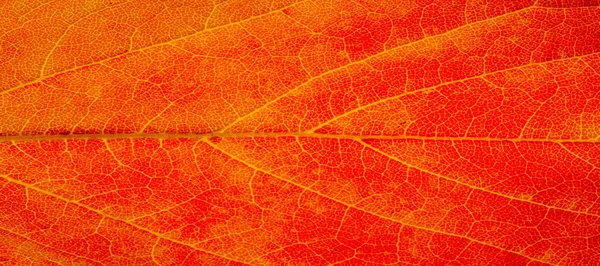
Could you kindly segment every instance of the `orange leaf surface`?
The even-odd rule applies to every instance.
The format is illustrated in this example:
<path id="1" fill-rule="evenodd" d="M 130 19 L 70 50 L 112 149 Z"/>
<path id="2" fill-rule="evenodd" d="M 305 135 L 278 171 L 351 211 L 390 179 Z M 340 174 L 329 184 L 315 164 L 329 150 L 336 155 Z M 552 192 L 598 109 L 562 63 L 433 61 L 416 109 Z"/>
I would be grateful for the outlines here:
<path id="1" fill-rule="evenodd" d="M 11 265 L 600 265 L 600 0 L 332 0 L 188 0 L 4 0 L 0 2 L 0 263 Z"/>

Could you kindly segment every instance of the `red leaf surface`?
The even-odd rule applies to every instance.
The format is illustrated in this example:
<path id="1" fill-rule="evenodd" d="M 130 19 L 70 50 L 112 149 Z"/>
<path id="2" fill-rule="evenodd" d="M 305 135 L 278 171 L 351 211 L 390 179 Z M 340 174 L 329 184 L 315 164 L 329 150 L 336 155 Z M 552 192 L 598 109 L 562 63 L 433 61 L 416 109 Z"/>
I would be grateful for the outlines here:
<path id="1" fill-rule="evenodd" d="M 235 0 L 225 1 L 111 0 L 7 0 L 0 2 L 0 263 L 15 265 L 600 265 L 600 8 L 597 0 L 458 0 L 353 0 Z"/>

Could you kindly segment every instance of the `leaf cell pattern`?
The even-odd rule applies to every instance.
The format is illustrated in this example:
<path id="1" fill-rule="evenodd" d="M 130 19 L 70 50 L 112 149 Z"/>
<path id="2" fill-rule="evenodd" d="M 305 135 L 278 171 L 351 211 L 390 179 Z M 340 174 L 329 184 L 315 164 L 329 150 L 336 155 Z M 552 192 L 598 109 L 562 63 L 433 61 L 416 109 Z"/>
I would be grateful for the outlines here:
<path id="1" fill-rule="evenodd" d="M 8 0 L 0 2 L 0 263 L 12 265 L 600 265 L 600 1 L 594 0 L 383 0 L 214 0 Z"/>

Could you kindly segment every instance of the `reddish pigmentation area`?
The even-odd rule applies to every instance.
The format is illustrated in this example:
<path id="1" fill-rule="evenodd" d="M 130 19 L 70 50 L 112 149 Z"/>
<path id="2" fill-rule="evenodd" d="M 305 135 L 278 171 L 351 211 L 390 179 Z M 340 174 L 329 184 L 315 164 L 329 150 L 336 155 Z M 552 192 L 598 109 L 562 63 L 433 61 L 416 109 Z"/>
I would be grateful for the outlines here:
<path id="1" fill-rule="evenodd" d="M 408 0 L 277 0 L 184 1 L 154 0 L 7 0 L 0 2 L 0 263 L 7 265 L 536 265 L 600 265 L 600 0 Z"/>

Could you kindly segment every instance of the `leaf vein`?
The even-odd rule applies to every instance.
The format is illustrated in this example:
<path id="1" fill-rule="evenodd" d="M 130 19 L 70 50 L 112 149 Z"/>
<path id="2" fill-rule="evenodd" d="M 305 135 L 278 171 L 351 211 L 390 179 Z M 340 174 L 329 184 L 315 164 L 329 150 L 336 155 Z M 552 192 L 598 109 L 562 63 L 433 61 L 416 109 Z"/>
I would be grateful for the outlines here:
<path id="1" fill-rule="evenodd" d="M 225 151 L 209 140 L 205 138 L 200 140 L 207 143 L 207 144 L 231 158 L 257 171 L 262 172 L 282 181 L 302 189 L 309 192 L 314 193 L 322 197 L 359 211 L 373 215 L 382 219 L 430 232 L 452 236 L 466 239 L 472 242 L 478 243 L 482 245 L 489 246 L 506 252 L 515 254 L 526 258 L 530 260 L 546 263 L 538 259 L 527 256 L 519 252 L 513 251 L 492 245 L 467 236 L 464 236 L 452 233 L 440 231 L 430 228 L 411 224 L 382 215 L 374 213 L 353 205 L 326 195 L 303 185 L 278 176 L 251 164 L 241 159 L 236 156 Z"/>

